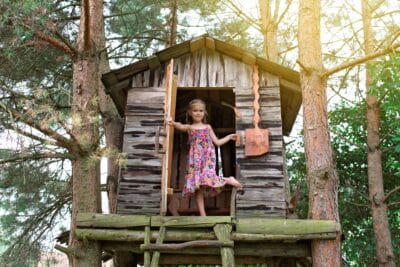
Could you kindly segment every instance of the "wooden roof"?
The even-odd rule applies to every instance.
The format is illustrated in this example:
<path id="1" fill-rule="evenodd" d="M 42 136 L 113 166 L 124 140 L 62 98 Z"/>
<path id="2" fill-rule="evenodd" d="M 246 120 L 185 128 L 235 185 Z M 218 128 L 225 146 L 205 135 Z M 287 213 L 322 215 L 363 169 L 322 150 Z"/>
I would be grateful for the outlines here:
<path id="1" fill-rule="evenodd" d="M 281 98 L 281 109 L 283 133 L 288 136 L 295 121 L 302 102 L 302 98 L 300 84 L 300 77 L 299 72 L 270 61 L 264 59 L 235 46 L 208 36 L 203 35 L 157 52 L 151 56 L 139 61 L 109 72 L 103 75 L 102 80 L 106 88 L 107 93 L 110 94 L 118 109 L 121 115 L 124 116 L 126 100 L 126 91 L 131 87 L 131 77 L 136 74 L 159 67 L 162 63 L 166 62 L 172 58 L 176 58 L 195 51 L 205 48 L 213 50 L 248 64 L 254 64 L 258 65 L 260 69 L 270 73 L 280 78 Z"/>

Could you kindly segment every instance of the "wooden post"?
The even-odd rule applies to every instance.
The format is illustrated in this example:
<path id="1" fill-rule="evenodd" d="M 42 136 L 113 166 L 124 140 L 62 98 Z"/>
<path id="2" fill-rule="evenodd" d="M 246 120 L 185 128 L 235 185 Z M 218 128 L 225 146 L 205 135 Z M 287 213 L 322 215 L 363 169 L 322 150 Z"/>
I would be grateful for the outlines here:
<path id="1" fill-rule="evenodd" d="M 230 236 L 231 234 L 232 229 L 232 225 L 230 224 L 216 224 L 214 227 L 214 231 L 217 237 L 220 242 L 231 242 Z M 221 256 L 222 266 L 225 267 L 234 267 L 235 265 L 234 251 L 232 247 L 221 247 L 220 252 L 221 250 Z"/>
<path id="2" fill-rule="evenodd" d="M 150 226 L 145 226 L 145 232 L 144 241 L 144 245 L 148 245 L 150 244 L 150 240 L 151 234 Z M 144 267 L 150 267 L 151 259 L 150 251 L 145 251 L 144 254 Z"/>
<path id="3" fill-rule="evenodd" d="M 166 229 L 165 226 L 161 226 L 160 229 L 158 237 L 156 241 L 156 244 L 162 244 L 164 239 Z M 160 252 L 158 251 L 156 251 L 155 253 L 154 251 L 151 262 L 151 267 L 158 267 L 159 260 L 160 256 Z"/>
<path id="4" fill-rule="evenodd" d="M 171 179 L 170 180 L 171 173 L 173 150 L 174 127 L 165 124 L 165 131 L 166 135 L 163 142 L 164 151 L 162 171 L 161 188 L 161 198 L 160 215 L 166 215 L 167 209 L 167 205 L 168 191 L 170 187 Z M 165 78 L 166 84 L 166 93 L 164 111 L 165 119 L 171 116 L 174 120 L 175 114 L 176 105 L 177 83 L 177 77 L 173 73 L 173 59 L 171 59 L 169 64 L 166 69 L 166 74 Z"/>

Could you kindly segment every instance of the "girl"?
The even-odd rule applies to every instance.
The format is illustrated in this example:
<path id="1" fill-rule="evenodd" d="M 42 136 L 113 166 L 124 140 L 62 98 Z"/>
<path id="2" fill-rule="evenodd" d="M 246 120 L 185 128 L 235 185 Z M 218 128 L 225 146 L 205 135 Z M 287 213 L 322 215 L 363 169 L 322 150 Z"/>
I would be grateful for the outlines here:
<path id="1" fill-rule="evenodd" d="M 215 192 L 209 194 L 212 196 L 219 192 L 222 187 L 226 184 L 233 186 L 239 190 L 243 189 L 242 184 L 233 177 L 221 177 L 216 174 L 216 161 L 215 148 L 213 144 L 220 146 L 231 140 L 236 140 L 236 134 L 230 134 L 220 139 L 218 139 L 210 125 L 205 123 L 207 114 L 205 102 L 199 99 L 194 99 L 189 103 L 187 113 L 189 120 L 189 124 L 183 124 L 172 120 L 172 118 L 167 118 L 167 123 L 177 129 L 188 133 L 190 149 L 189 147 L 186 181 L 183 191 L 183 196 L 190 196 L 194 194 L 197 206 L 199 210 L 200 216 L 206 216 L 204 205 L 204 194 L 206 189 L 210 189 Z"/>

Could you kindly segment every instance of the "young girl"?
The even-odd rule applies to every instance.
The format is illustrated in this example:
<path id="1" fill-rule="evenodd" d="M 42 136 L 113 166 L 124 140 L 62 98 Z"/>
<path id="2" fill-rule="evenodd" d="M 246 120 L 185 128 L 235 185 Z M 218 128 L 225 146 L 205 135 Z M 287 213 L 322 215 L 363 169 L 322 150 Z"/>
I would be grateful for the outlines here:
<path id="1" fill-rule="evenodd" d="M 210 196 L 217 194 L 224 185 L 228 184 L 240 190 L 243 188 L 242 184 L 233 177 L 221 177 L 216 174 L 216 161 L 215 148 L 213 144 L 220 146 L 231 140 L 236 140 L 236 134 L 230 134 L 220 139 L 218 139 L 210 125 L 205 123 L 207 114 L 205 102 L 199 99 L 194 99 L 189 103 L 187 113 L 190 124 L 184 124 L 173 121 L 171 117 L 167 119 L 167 123 L 177 129 L 188 133 L 189 142 L 190 148 L 189 147 L 186 181 L 183 191 L 183 196 L 190 196 L 194 194 L 197 206 L 199 210 L 200 216 L 206 216 L 204 204 L 204 194 L 206 189 L 214 191 Z"/>

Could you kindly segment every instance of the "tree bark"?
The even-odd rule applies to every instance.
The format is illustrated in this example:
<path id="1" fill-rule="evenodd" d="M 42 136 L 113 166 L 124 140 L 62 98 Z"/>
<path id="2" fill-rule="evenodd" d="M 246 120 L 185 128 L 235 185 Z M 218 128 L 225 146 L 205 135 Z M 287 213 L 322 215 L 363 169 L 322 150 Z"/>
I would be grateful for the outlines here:
<path id="1" fill-rule="evenodd" d="M 78 158 L 72 162 L 72 184 L 73 190 L 72 213 L 70 237 L 70 246 L 75 253 L 70 256 L 72 266 L 80 266 L 84 267 L 101 265 L 101 252 L 99 242 L 92 242 L 89 244 L 77 240 L 74 234 L 76 226 L 76 216 L 78 212 L 101 212 L 100 183 L 100 161 L 95 157 L 99 143 L 99 122 L 98 88 L 101 83 L 101 75 L 98 58 L 99 54 L 98 50 L 99 46 L 97 42 L 103 26 L 103 5 L 101 1 L 87 0 L 81 1 L 81 11 L 80 26 L 77 44 L 79 55 L 74 59 L 73 68 L 73 88 L 72 107 L 73 135 L 80 148 Z"/>
<path id="2" fill-rule="evenodd" d="M 177 0 L 170 0 L 170 6 L 169 25 L 169 35 L 166 44 L 167 48 L 168 47 L 174 46 L 176 44 L 177 32 L 177 15 L 178 7 Z"/>
<path id="3" fill-rule="evenodd" d="M 376 242 L 375 247 L 379 266 L 396 266 L 395 262 L 387 213 L 387 205 L 384 201 L 384 190 L 382 168 L 382 163 L 380 145 L 380 132 L 379 128 L 380 120 L 379 116 L 380 106 L 377 97 L 373 95 L 370 89 L 371 79 L 370 69 L 371 63 L 368 63 L 366 70 L 366 87 L 367 91 L 366 102 L 367 132 L 368 162 L 368 178 L 369 198 L 371 206 L 374 234 Z M 374 38 L 372 28 L 372 17 L 370 5 L 367 0 L 362 0 L 362 11 L 365 52 L 366 56 L 375 52 L 374 45 Z"/>
<path id="4" fill-rule="evenodd" d="M 338 187 L 339 179 L 333 159 L 333 155 L 328 127 L 327 112 L 326 87 L 326 80 L 322 79 L 321 74 L 323 70 L 320 36 L 320 0 L 301 0 L 299 8 L 299 33 L 298 37 L 299 45 L 299 63 L 302 67 L 300 74 L 300 78 L 303 97 L 303 122 L 306 160 L 308 185 L 309 189 L 309 218 L 314 219 L 325 219 L 339 221 L 338 202 Z M 313 266 L 328 266 L 330 267 L 341 266 L 340 239 L 339 232 L 335 240 L 314 240 L 311 245 Z"/>

